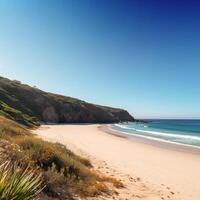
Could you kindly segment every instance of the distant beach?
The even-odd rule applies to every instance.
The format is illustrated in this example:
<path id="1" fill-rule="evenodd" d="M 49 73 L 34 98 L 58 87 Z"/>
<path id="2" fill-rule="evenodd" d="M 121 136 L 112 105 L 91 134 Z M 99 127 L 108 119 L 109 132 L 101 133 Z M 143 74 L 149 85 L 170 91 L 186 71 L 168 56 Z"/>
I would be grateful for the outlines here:
<path id="1" fill-rule="evenodd" d="M 162 149 L 163 144 L 157 141 L 155 145 L 142 138 L 136 138 L 128 139 L 125 134 L 115 131 L 110 131 L 107 126 L 95 125 L 91 125 L 46 125 L 34 131 L 38 136 L 50 141 L 63 143 L 76 152 L 89 158 L 93 163 L 96 169 L 102 171 L 106 174 L 114 176 L 122 180 L 125 184 L 126 188 L 119 191 L 119 198 L 128 199 L 142 199 L 155 200 L 160 199 L 189 200 L 197 200 L 200 196 L 200 192 L 199 188 L 200 182 L 200 174 L 199 170 L 200 162 L 200 154 L 197 152 L 187 151 L 188 149 L 180 151 L 174 147 L 166 145 Z"/>

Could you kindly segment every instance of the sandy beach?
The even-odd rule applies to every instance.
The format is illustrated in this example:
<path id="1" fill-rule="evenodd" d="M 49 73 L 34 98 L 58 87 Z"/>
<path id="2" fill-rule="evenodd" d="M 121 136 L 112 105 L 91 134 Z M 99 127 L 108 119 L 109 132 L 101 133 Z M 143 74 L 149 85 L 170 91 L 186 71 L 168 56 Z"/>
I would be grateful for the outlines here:
<path id="1" fill-rule="evenodd" d="M 77 153 L 89 158 L 96 169 L 106 174 L 122 180 L 126 187 L 125 189 L 118 189 L 119 195 L 114 197 L 116 199 L 143 199 L 152 200 L 163 199 L 186 200 L 198 200 L 200 197 L 200 154 L 196 153 L 177 151 L 173 148 L 163 148 L 149 144 L 136 141 L 133 138 L 132 140 L 107 133 L 97 124 L 95 125 L 45 125 L 34 131 L 35 134 L 44 139 L 53 142 L 60 142 Z M 112 197 L 102 197 L 101 199 L 112 199 Z"/>

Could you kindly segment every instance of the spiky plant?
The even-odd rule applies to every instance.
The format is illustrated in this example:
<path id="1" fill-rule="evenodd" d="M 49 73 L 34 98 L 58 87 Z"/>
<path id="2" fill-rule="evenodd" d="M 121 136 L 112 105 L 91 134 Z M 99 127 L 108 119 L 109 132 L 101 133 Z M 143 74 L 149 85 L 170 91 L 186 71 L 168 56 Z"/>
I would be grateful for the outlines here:
<path id="1" fill-rule="evenodd" d="M 19 169 L 17 163 L 12 163 L 8 161 L 5 162 L 0 164 L 0 199 L 3 200 L 33 200 L 37 199 L 38 194 L 42 191 L 41 184 L 41 179 L 40 175 L 36 176 L 36 174 L 34 170 L 30 170 L 28 167 L 24 170 Z"/>

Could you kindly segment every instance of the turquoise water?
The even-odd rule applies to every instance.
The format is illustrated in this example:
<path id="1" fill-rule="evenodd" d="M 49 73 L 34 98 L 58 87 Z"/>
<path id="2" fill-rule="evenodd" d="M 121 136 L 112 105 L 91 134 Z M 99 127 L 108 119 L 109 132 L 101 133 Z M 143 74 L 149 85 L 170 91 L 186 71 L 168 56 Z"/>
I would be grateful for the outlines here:
<path id="1" fill-rule="evenodd" d="M 154 139 L 161 139 L 170 142 L 180 143 L 183 144 L 196 146 L 200 147 L 200 120 L 149 120 L 148 123 L 137 122 L 133 122 L 120 124 L 115 124 L 111 125 L 112 129 L 130 134 L 131 135 L 135 135 L 149 138 Z"/>

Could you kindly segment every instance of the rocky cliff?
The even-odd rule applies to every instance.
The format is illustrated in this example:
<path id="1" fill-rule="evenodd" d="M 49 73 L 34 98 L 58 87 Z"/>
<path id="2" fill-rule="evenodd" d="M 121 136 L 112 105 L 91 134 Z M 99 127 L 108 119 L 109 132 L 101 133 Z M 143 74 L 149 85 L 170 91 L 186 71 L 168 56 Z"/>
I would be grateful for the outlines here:
<path id="1" fill-rule="evenodd" d="M 23 84 L 18 81 L 12 81 L 6 78 L 0 77 L 0 114 L 15 120 L 19 122 L 29 126 L 36 125 L 40 122 L 51 123 L 108 123 L 124 121 L 132 121 L 135 119 L 126 111 L 121 109 L 102 106 L 96 105 L 77 99 L 51 93 L 45 92 L 39 89 Z"/>

